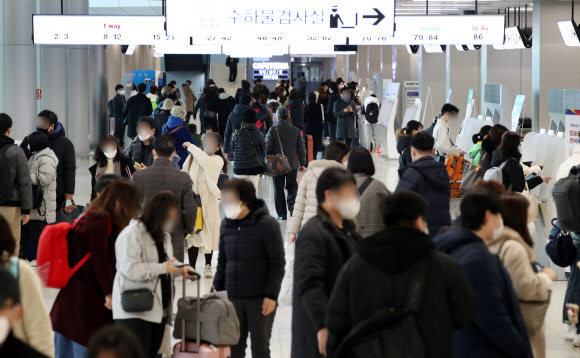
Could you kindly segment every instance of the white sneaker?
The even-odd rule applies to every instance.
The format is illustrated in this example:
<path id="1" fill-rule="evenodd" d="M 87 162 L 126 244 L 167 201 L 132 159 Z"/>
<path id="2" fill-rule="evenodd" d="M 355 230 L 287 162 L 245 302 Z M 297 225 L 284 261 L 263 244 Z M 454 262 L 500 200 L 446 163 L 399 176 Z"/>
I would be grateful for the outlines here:
<path id="1" fill-rule="evenodd" d="M 574 325 L 565 324 L 565 330 L 564 334 L 565 340 L 570 341 L 574 341 L 577 337 L 576 330 L 576 326 Z"/>
<path id="2" fill-rule="evenodd" d="M 37 267 L 37 260 L 33 260 L 29 262 L 30 266 L 35 267 Z"/>
<path id="3" fill-rule="evenodd" d="M 212 269 L 210 265 L 206 265 L 204 271 L 204 277 L 207 278 L 213 278 L 213 273 Z"/>
<path id="4" fill-rule="evenodd" d="M 572 345 L 575 347 L 580 347 L 580 335 L 576 335 L 575 339 L 573 340 Z"/>

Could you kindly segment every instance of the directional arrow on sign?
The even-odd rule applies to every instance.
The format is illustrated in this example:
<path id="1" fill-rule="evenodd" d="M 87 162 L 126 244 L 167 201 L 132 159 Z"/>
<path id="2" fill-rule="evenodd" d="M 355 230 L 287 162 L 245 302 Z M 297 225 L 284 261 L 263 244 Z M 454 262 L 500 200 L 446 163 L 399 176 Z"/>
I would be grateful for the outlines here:
<path id="1" fill-rule="evenodd" d="M 378 19 L 373 23 L 373 26 L 379 24 L 385 17 L 385 15 L 376 8 L 373 8 L 373 9 L 376 13 L 376 15 L 363 15 L 363 18 L 374 18 Z"/>

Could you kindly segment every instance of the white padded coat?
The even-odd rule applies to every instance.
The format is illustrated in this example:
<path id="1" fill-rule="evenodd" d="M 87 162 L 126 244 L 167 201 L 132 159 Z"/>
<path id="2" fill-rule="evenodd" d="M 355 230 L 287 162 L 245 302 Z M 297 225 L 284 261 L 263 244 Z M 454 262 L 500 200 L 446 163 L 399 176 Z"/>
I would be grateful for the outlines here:
<path id="1" fill-rule="evenodd" d="M 40 185 L 44 196 L 44 200 L 39 209 L 31 209 L 31 220 L 46 220 L 47 225 L 55 222 L 56 218 L 56 190 L 57 186 L 56 182 L 57 174 L 58 159 L 52 149 L 48 148 L 34 154 L 28 161 L 30 171 L 31 185 Z"/>
<path id="2" fill-rule="evenodd" d="M 293 212 L 288 231 L 289 234 L 298 234 L 301 229 L 308 220 L 317 214 L 318 204 L 316 196 L 316 186 L 319 177 L 324 170 L 332 167 L 345 168 L 343 164 L 335 161 L 322 159 L 323 160 L 316 160 L 309 163 L 308 170 L 303 177 L 300 183 Z"/>

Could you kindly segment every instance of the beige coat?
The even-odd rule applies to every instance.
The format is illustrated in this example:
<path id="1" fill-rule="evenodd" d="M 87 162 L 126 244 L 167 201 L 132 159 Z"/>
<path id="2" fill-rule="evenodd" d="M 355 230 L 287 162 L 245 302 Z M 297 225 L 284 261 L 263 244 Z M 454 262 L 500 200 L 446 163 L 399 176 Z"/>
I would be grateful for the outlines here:
<path id="1" fill-rule="evenodd" d="M 18 278 L 21 295 L 21 302 L 23 309 L 21 318 L 17 321 L 13 327 L 13 332 L 15 337 L 23 341 L 41 353 L 49 357 L 55 357 L 55 351 L 53 331 L 50 317 L 43 298 L 41 282 L 33 268 L 23 260 L 19 260 L 18 271 Z"/>
<path id="2" fill-rule="evenodd" d="M 218 203 L 221 193 L 217 185 L 218 180 L 224 164 L 223 160 L 220 156 L 207 154 L 202 150 L 197 147 L 192 145 L 187 149 L 191 154 L 184 164 L 182 170 L 190 175 L 193 185 L 194 193 L 200 195 L 202 205 L 203 227 L 202 231 L 189 238 L 186 243 L 187 248 L 194 246 L 200 247 L 200 253 L 208 253 L 219 250 L 220 222 L 221 224 Z"/>
<path id="3" fill-rule="evenodd" d="M 505 227 L 502 236 L 497 240 L 492 242 L 488 242 L 487 245 L 491 253 L 497 254 L 501 246 L 501 251 L 499 256 L 511 279 L 514 290 L 520 301 L 546 301 L 550 296 L 550 288 L 552 281 L 548 276 L 542 273 L 535 273 L 531 265 L 535 260 L 535 254 L 533 250 L 521 237 L 517 232 L 510 228 Z M 543 328 L 535 335 L 530 337 L 530 341 L 535 358 L 545 358 L 545 334 Z"/>
<path id="4" fill-rule="evenodd" d="M 333 160 L 316 160 L 309 163 L 308 170 L 302 179 L 299 186 L 293 212 L 288 231 L 289 234 L 298 234 L 301 229 L 306 222 L 317 214 L 318 202 L 316 196 L 316 187 L 318 179 L 321 174 L 325 169 L 334 167 L 345 168 L 344 165 Z"/>

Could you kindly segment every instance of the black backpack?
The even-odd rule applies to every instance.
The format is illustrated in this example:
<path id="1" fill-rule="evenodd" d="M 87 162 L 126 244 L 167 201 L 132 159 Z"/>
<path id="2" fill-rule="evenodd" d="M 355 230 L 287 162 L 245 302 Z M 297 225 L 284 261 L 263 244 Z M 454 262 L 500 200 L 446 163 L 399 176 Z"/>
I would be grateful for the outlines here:
<path id="1" fill-rule="evenodd" d="M 13 144 L 6 144 L 0 148 L 0 173 L 8 173 L 6 174 L 0 175 L 0 206 L 6 203 L 11 200 L 14 184 L 14 180 L 11 175 L 11 166 L 6 156 L 6 152 Z"/>
<path id="2" fill-rule="evenodd" d="M 231 63 L 231 57 L 229 56 L 226 58 L 225 65 L 229 67 Z"/>
<path id="3" fill-rule="evenodd" d="M 557 181 L 552 190 L 557 213 L 558 223 L 563 232 L 580 232 L 580 166 L 572 168 L 568 176 Z"/>
<path id="4" fill-rule="evenodd" d="M 366 106 L 365 111 L 365 118 L 367 122 L 371 124 L 375 124 L 378 123 L 379 111 L 379 107 L 377 103 L 375 102 L 371 102 Z"/>
<path id="5" fill-rule="evenodd" d="M 115 113 L 114 112 L 114 101 L 112 98 L 108 103 L 109 118 L 110 117 L 114 117 Z"/>

